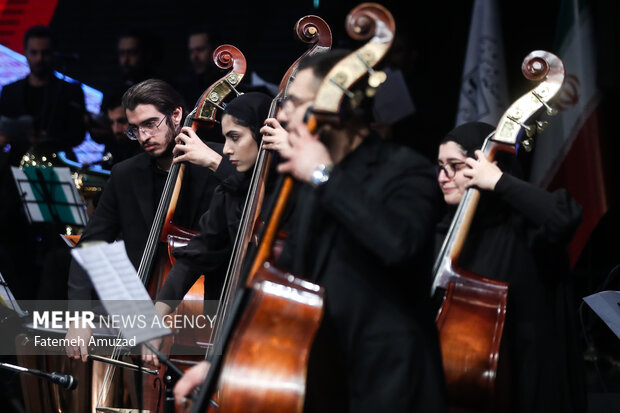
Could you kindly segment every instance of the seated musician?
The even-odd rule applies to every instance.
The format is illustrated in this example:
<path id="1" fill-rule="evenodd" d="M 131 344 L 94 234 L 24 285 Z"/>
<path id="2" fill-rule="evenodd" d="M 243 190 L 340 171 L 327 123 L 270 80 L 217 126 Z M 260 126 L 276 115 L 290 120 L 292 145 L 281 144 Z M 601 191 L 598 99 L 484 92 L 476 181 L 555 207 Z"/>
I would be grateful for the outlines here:
<path id="1" fill-rule="evenodd" d="M 272 145 L 282 146 L 287 134 L 274 118 L 266 120 L 272 99 L 268 95 L 258 92 L 248 92 L 235 98 L 226 105 L 221 124 L 225 141 L 223 153 L 227 156 L 238 172 L 225 180 L 216 188 L 208 211 L 200 219 L 197 235 L 191 240 L 187 246 L 175 249 L 173 253 L 176 260 L 157 298 L 156 309 L 161 316 L 169 314 L 178 301 L 182 299 L 201 274 L 205 274 L 205 300 L 215 300 L 219 298 L 233 246 L 236 236 L 258 154 L 263 133 L 271 135 L 265 137 L 267 143 L 264 147 Z M 182 133 L 176 138 L 177 144 L 173 152 L 180 154 L 173 162 L 189 161 L 199 163 L 204 156 L 200 148 L 194 148 L 187 140 L 187 136 Z M 144 349 L 144 360 L 157 366 L 159 362 L 148 349 Z M 269 192 L 274 180 L 269 178 L 267 191 Z M 275 171 L 269 175 L 275 176 Z M 156 339 L 154 345 L 160 342 Z"/>
<path id="2" fill-rule="evenodd" d="M 473 122 L 459 126 L 448 133 L 439 146 L 438 159 L 438 181 L 449 211 L 438 227 L 436 245 L 439 250 L 458 205 L 466 189 L 473 186 L 483 191 L 472 226 L 459 259 L 459 267 L 485 277 L 508 282 L 508 306 L 498 369 L 496 410 L 527 412 L 557 411 L 570 412 L 586 411 L 584 377 L 576 337 L 576 313 L 571 296 L 571 284 L 566 248 L 581 221 L 581 208 L 566 190 L 547 191 L 519 179 L 519 167 L 515 157 L 502 151 L 497 163 L 488 161 L 479 149 L 494 127 L 483 123 Z"/>
<path id="3" fill-rule="evenodd" d="M 123 106 L 127 116 L 129 127 L 126 132 L 129 138 L 137 140 L 143 148 L 143 152 L 115 165 L 96 209 L 82 235 L 78 246 L 94 241 L 113 242 L 122 236 L 128 256 L 134 267 L 138 268 L 173 157 L 174 138 L 180 133 L 183 117 L 183 100 L 176 90 L 165 82 L 157 79 L 149 79 L 130 87 L 123 96 Z M 214 188 L 235 171 L 231 164 L 221 156 L 222 145 L 214 143 L 204 144 L 196 134 L 185 129 L 185 142 L 189 145 L 202 145 L 206 155 L 198 166 L 189 159 L 174 219 L 175 223 L 186 228 L 196 228 L 200 217 L 209 208 Z M 68 289 L 69 300 L 91 300 L 94 292 L 87 274 L 76 262 L 72 262 L 69 276 Z M 88 348 L 67 347 L 67 356 L 87 360 Z M 67 334 L 67 338 L 90 336 L 90 332 L 70 329 Z"/>
<path id="4" fill-rule="evenodd" d="M 327 125 L 312 136 L 304 123 L 322 80 L 331 68 L 349 53 L 343 51 L 331 51 L 302 59 L 285 101 L 277 117 L 289 133 L 290 147 L 281 148 L 280 154 L 284 159 L 277 169 L 299 180 L 294 221 L 278 264 L 297 275 L 322 285 L 325 289 L 325 313 L 310 354 L 305 404 L 305 412 L 445 411 L 443 375 L 436 328 L 429 298 L 433 230 L 439 194 L 434 183 L 432 165 L 425 158 L 409 149 L 381 139 L 369 127 L 373 117 L 360 106 L 344 114 L 338 125 Z M 181 404 L 185 395 L 204 378 L 209 365 L 204 362 L 189 370 L 175 386 L 176 403 Z"/>

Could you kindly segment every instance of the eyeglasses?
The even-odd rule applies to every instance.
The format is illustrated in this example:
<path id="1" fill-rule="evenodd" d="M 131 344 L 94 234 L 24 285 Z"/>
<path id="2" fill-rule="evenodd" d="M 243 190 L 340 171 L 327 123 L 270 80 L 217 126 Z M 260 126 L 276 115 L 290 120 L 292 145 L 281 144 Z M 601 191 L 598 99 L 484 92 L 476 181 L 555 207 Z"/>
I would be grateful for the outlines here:
<path id="1" fill-rule="evenodd" d="M 450 162 L 443 165 L 436 165 L 436 172 L 438 177 L 442 170 L 447 177 L 451 179 L 455 176 L 457 172 L 465 168 L 466 164 L 465 162 Z"/>
<path id="2" fill-rule="evenodd" d="M 305 103 L 312 101 L 314 98 L 301 99 L 301 98 L 294 96 L 286 96 L 281 98 L 278 103 L 280 107 L 284 112 L 289 113 L 296 108 Z"/>
<path id="3" fill-rule="evenodd" d="M 132 140 L 138 140 L 140 132 L 150 137 L 154 136 L 158 131 L 160 126 L 166 117 L 165 115 L 160 121 L 153 120 L 145 121 L 142 125 L 136 126 L 130 126 L 124 131 L 127 137 Z"/>

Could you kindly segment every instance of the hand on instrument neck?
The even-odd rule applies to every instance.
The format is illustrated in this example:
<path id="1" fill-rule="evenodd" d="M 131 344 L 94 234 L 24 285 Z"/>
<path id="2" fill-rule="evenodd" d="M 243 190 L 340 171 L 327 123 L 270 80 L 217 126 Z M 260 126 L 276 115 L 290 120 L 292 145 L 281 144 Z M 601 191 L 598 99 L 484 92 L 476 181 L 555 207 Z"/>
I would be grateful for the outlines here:
<path id="1" fill-rule="evenodd" d="M 331 165 L 334 163 L 326 146 L 317 137 L 310 134 L 304 125 L 299 125 L 294 131 L 289 133 L 289 145 L 280 151 L 281 156 L 287 160 L 278 166 L 278 171 L 282 173 L 288 173 L 298 180 L 306 182 L 310 182 L 313 171 L 320 165 Z"/>
<path id="2" fill-rule="evenodd" d="M 184 127 L 175 139 L 175 145 L 173 150 L 174 158 L 173 162 L 177 163 L 186 161 L 201 166 L 206 167 L 213 171 L 218 168 L 222 159 L 222 156 L 205 144 L 195 132 L 189 127 Z"/>

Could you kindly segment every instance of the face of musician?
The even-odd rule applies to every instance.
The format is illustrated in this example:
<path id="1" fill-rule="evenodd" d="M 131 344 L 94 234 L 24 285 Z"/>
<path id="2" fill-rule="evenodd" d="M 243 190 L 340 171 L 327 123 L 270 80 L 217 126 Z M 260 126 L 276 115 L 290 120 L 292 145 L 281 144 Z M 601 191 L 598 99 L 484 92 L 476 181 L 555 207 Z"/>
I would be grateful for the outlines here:
<path id="1" fill-rule="evenodd" d="M 311 68 L 306 68 L 299 71 L 290 86 L 286 97 L 282 104 L 277 116 L 278 121 L 283 124 L 294 140 L 301 132 L 300 125 L 304 128 L 306 116 L 320 86 L 322 80 L 315 76 Z M 337 127 L 330 125 L 323 125 L 318 132 L 319 139 L 329 154 L 329 163 L 338 163 L 349 153 L 357 147 L 368 132 L 362 128 L 357 129 L 344 127 Z M 309 163 L 312 157 L 309 152 L 306 157 Z M 325 157 L 317 152 L 317 159 Z M 319 148 L 315 145 L 314 149 L 320 152 Z"/>
<path id="2" fill-rule="evenodd" d="M 121 69 L 126 76 L 131 76 L 141 71 L 144 60 L 143 50 L 141 49 L 140 40 L 136 37 L 129 36 L 120 38 L 118 44 L 118 51 L 119 65 Z"/>
<path id="3" fill-rule="evenodd" d="M 212 47 L 210 43 L 208 33 L 196 33 L 190 35 L 188 39 L 188 44 L 189 58 L 193 68 L 194 72 L 198 75 L 205 73 L 211 62 Z"/>
<path id="4" fill-rule="evenodd" d="M 110 125 L 113 133 L 117 141 L 122 141 L 127 139 L 125 132 L 128 126 L 128 122 L 127 117 L 124 110 L 122 106 L 118 106 L 107 110 L 107 114 L 110 121 Z"/>
<path id="5" fill-rule="evenodd" d="M 304 118 L 315 97 L 320 82 L 314 75 L 310 68 L 301 70 L 296 74 L 295 79 L 290 86 L 285 99 L 277 115 L 277 120 L 291 133 L 295 133 L 295 130 L 299 125 L 304 124 Z"/>
<path id="6" fill-rule="evenodd" d="M 450 205 L 457 205 L 460 201 L 466 189 L 466 183 L 470 179 L 464 176 L 463 171 L 468 167 L 465 163 L 466 155 L 466 151 L 458 144 L 452 141 L 449 141 L 440 145 L 437 162 L 438 162 L 438 182 L 442 190 L 445 202 Z"/>
<path id="7" fill-rule="evenodd" d="M 52 43 L 50 38 L 44 37 L 32 37 L 28 39 L 25 50 L 26 58 L 32 75 L 40 79 L 48 77 L 52 72 Z"/>
<path id="8" fill-rule="evenodd" d="M 178 106 L 168 118 L 156 109 L 154 105 L 150 104 L 138 104 L 134 110 L 126 109 L 128 127 L 134 129 L 139 142 L 147 153 L 155 158 L 160 158 L 172 154 L 173 141 L 181 122 L 182 116 L 182 108 Z"/>
<path id="9" fill-rule="evenodd" d="M 252 134 L 250 127 L 240 125 L 232 115 L 224 114 L 221 121 L 222 131 L 225 138 L 225 144 L 223 150 L 224 155 L 228 156 L 231 163 L 236 167 L 237 171 L 242 172 L 248 171 L 254 166 L 258 153 L 258 145 Z"/>

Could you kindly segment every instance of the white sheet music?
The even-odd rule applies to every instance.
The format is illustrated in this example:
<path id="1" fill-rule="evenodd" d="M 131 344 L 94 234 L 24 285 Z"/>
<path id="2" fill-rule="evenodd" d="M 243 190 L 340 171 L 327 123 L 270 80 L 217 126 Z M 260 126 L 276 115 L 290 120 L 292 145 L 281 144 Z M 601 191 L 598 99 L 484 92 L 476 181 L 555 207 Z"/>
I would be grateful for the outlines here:
<path id="1" fill-rule="evenodd" d="M 131 318 L 139 316 L 144 319 L 148 320 L 147 328 L 139 328 L 134 325 L 126 325 L 120 328 L 124 337 L 128 339 L 135 338 L 138 343 L 172 333 L 169 329 L 156 323 L 155 325 L 151 322 L 157 315 L 151 299 L 145 287 L 138 277 L 135 269 L 127 256 L 123 241 L 110 244 L 98 244 L 81 248 L 75 248 L 71 250 L 72 255 L 87 272 L 108 314 Z"/>
<path id="2" fill-rule="evenodd" d="M 620 291 L 608 290 L 610 291 L 604 291 L 582 298 L 592 309 L 608 326 L 612 330 L 616 336 L 620 339 Z"/>

